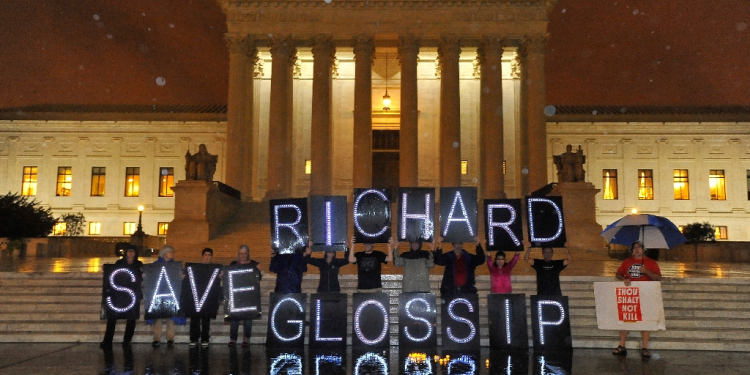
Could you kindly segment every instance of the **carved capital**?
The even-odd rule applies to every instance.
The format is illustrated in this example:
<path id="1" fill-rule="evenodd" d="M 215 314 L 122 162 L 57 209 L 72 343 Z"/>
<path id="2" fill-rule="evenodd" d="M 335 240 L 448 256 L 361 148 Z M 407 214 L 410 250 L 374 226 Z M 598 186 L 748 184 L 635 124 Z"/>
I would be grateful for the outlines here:
<path id="1" fill-rule="evenodd" d="M 291 36 L 272 36 L 270 39 L 270 52 L 272 56 L 272 59 L 279 59 L 279 61 L 283 61 L 288 64 L 293 64 L 296 60 L 296 52 L 297 52 L 292 39 Z"/>
<path id="2" fill-rule="evenodd" d="M 412 34 L 408 34 L 404 35 L 400 35 L 399 38 L 398 53 L 398 57 L 401 64 L 405 61 L 411 61 L 417 58 L 419 53 L 420 45 L 420 41 L 417 37 Z"/>
<path id="3" fill-rule="evenodd" d="M 455 36 L 441 36 L 438 49 L 438 61 L 440 65 L 447 62 L 452 61 L 458 62 L 459 57 L 461 52 L 461 39 Z"/>
<path id="4" fill-rule="evenodd" d="M 547 43 L 547 39 L 546 35 L 538 34 L 533 35 L 525 35 L 519 52 L 521 53 L 522 57 L 526 57 L 530 54 L 544 54 L 546 47 Z"/>
<path id="5" fill-rule="evenodd" d="M 487 60 L 487 58 L 496 58 L 501 61 L 504 48 L 506 42 L 505 38 L 497 36 L 484 36 L 481 40 L 479 46 L 477 50 L 477 58 L 480 64 L 484 64 Z"/>
<path id="6" fill-rule="evenodd" d="M 257 59 L 257 49 L 255 46 L 255 40 L 249 36 L 240 37 L 236 36 L 230 36 L 225 36 L 225 41 L 230 54 L 239 54 L 248 57 L 252 59 Z"/>
<path id="7" fill-rule="evenodd" d="M 374 44 L 372 36 L 366 35 L 359 35 L 354 38 L 354 47 L 353 51 L 355 55 L 355 61 L 362 61 L 371 65 L 372 65 L 374 61 L 373 56 L 375 51 Z"/>
<path id="8" fill-rule="evenodd" d="M 335 46 L 330 35 L 318 35 L 313 38 L 313 43 L 312 52 L 314 59 L 325 58 L 332 62 L 335 58 L 336 51 Z"/>

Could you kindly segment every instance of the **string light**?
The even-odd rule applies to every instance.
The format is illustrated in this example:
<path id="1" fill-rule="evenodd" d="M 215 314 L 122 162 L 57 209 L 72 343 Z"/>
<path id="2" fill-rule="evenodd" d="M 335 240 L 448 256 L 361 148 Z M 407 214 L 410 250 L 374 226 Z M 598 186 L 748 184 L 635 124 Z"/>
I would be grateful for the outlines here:
<path id="1" fill-rule="evenodd" d="M 364 364 L 369 363 L 374 363 L 380 366 L 379 373 L 384 374 L 388 374 L 388 365 L 384 357 L 376 353 L 368 352 L 358 358 L 356 363 L 354 367 L 354 375 L 360 375 L 360 369 Z M 369 371 L 366 373 L 370 374 L 371 372 Z"/>
<path id="2" fill-rule="evenodd" d="M 169 296 L 173 299 L 175 307 L 175 311 L 179 311 L 179 303 L 176 297 L 176 295 L 167 274 L 166 267 L 162 266 L 159 275 L 156 286 L 154 290 L 154 295 L 152 299 L 150 307 L 148 311 L 150 314 L 156 305 L 156 301 L 162 297 Z M 170 292 L 169 294 L 157 294 L 160 288 L 162 278 L 166 279 L 166 283 L 169 288 Z M 164 302 L 160 300 L 160 304 Z"/>
<path id="3" fill-rule="evenodd" d="M 462 339 L 454 336 L 450 326 L 446 329 L 448 338 L 455 342 L 460 344 L 464 344 L 471 341 L 475 337 L 476 333 L 476 329 L 474 324 L 468 319 L 455 315 L 453 309 L 456 304 L 464 304 L 468 307 L 468 311 L 472 313 L 474 312 L 473 306 L 468 299 L 464 298 L 456 298 L 451 301 L 448 306 L 448 313 L 451 319 L 455 320 L 455 321 L 467 324 L 470 328 L 471 332 L 467 337 Z"/>
<path id="4" fill-rule="evenodd" d="M 296 237 L 297 239 L 294 244 L 302 244 L 302 238 L 299 232 L 295 226 L 301 221 L 302 215 L 301 209 L 296 205 L 292 204 L 274 205 L 274 210 L 275 220 L 274 224 L 275 232 L 275 238 L 274 243 L 278 249 L 280 246 L 279 227 L 286 227 L 290 229 Z M 297 217 L 295 221 L 291 223 L 279 223 L 279 210 L 287 208 L 291 208 L 297 211 Z"/>
<path id="5" fill-rule="evenodd" d="M 432 334 L 432 326 L 428 320 L 424 318 L 415 316 L 411 314 L 410 308 L 413 303 L 418 302 L 423 303 L 426 307 L 426 312 L 429 313 L 431 312 L 430 305 L 426 299 L 422 298 L 415 298 L 408 301 L 405 307 L 405 310 L 408 317 L 413 320 L 425 323 L 428 329 L 427 333 L 424 337 L 420 338 L 415 338 L 409 333 L 408 326 L 404 326 L 404 332 L 407 338 L 411 341 L 418 342 L 422 342 L 428 339 Z"/>
<path id="6" fill-rule="evenodd" d="M 407 231 L 406 223 L 407 219 L 414 219 L 423 220 L 423 233 L 422 235 L 424 239 L 429 239 L 433 224 L 430 215 L 430 194 L 425 194 L 425 214 L 416 214 L 408 213 L 407 210 L 408 193 L 403 193 L 402 200 L 401 227 L 401 239 L 406 239 L 406 229 Z"/>
<path id="7" fill-rule="evenodd" d="M 234 297 L 235 293 L 252 291 L 255 290 L 255 286 L 252 286 L 237 288 L 234 287 L 234 276 L 238 274 L 253 273 L 255 269 L 248 269 L 232 270 L 228 271 L 229 287 L 229 299 L 230 311 L 231 313 L 249 311 L 257 311 L 257 306 L 253 306 L 238 308 L 235 305 L 235 299 Z"/>
<path id="8" fill-rule="evenodd" d="M 514 223 L 517 216 L 516 211 L 511 205 L 507 204 L 491 204 L 487 206 L 488 208 L 488 218 L 487 223 L 490 228 L 488 232 L 488 241 L 490 246 L 494 246 L 495 242 L 494 237 L 494 228 L 499 227 L 505 230 L 509 235 L 513 241 L 516 246 L 520 246 L 521 244 L 520 240 L 516 236 L 510 228 L 510 225 Z M 505 222 L 494 222 L 493 218 L 494 214 L 494 209 L 505 209 L 509 210 L 511 217 L 509 221 Z"/>
<path id="9" fill-rule="evenodd" d="M 427 360 L 426 354 L 422 353 L 410 353 L 405 360 L 404 367 L 404 374 L 423 375 L 432 375 L 432 366 L 431 362 Z M 412 371 L 409 366 L 419 366 L 424 364 L 427 368 L 423 370 L 417 369 L 416 371 Z"/>
<path id="10" fill-rule="evenodd" d="M 461 373 L 461 375 L 474 375 L 476 372 L 476 365 L 474 359 L 467 355 L 463 355 L 458 358 L 450 361 L 447 367 L 447 374 L 449 375 L 453 374 L 452 369 L 453 364 L 463 364 L 469 367 L 470 371 Z"/>
<path id="11" fill-rule="evenodd" d="M 304 314 L 304 310 L 302 305 L 296 300 L 292 298 L 288 297 L 279 301 L 274 308 L 271 315 L 271 327 L 274 334 L 277 339 L 287 342 L 293 341 L 298 339 L 302 336 L 304 323 L 303 320 L 287 320 L 288 324 L 298 324 L 298 333 L 294 336 L 290 338 L 284 337 L 281 336 L 276 327 L 276 315 L 278 310 L 281 305 L 287 302 L 291 302 L 297 306 L 300 313 Z"/>
<path id="12" fill-rule="evenodd" d="M 316 316 L 315 339 L 317 341 L 338 341 L 338 342 L 342 341 L 342 337 L 321 337 L 320 333 L 321 329 L 321 300 L 318 298 L 316 306 Z"/>
<path id="13" fill-rule="evenodd" d="M 365 195 L 372 194 L 378 195 L 383 200 L 385 204 L 389 203 L 387 196 L 382 192 L 378 190 L 374 189 L 368 189 L 360 194 L 356 199 L 354 205 L 354 223 L 358 231 L 363 235 L 367 237 L 374 238 L 384 234 L 389 227 L 390 226 L 386 225 L 378 232 L 374 233 L 369 233 L 364 230 L 361 226 L 358 219 L 362 216 L 367 216 L 367 214 L 362 214 L 358 212 L 358 207 L 361 200 Z"/>
<path id="14" fill-rule="evenodd" d="M 187 267 L 189 280 L 190 281 L 191 289 L 195 305 L 196 312 L 200 312 L 207 298 L 215 280 L 219 273 L 219 269 L 215 268 L 201 298 L 198 298 L 197 291 L 193 269 L 192 265 L 191 267 Z"/>
<path id="15" fill-rule="evenodd" d="M 377 300 L 371 299 L 365 301 L 359 305 L 355 311 L 354 322 L 353 322 L 357 338 L 363 343 L 367 345 L 374 345 L 382 342 L 388 332 L 389 325 L 388 318 L 388 312 L 382 303 Z M 361 313 L 367 305 L 375 305 L 380 309 L 383 315 L 383 328 L 379 336 L 375 340 L 370 340 L 366 338 L 361 330 L 360 321 Z"/>
<path id="16" fill-rule="evenodd" d="M 339 367 L 341 366 L 342 362 L 342 357 L 340 356 L 328 355 L 317 355 L 315 358 L 316 375 L 320 375 L 320 366 L 321 362 L 327 362 L 332 363 Z"/>
<path id="17" fill-rule="evenodd" d="M 529 219 L 531 223 L 529 233 L 531 243 L 532 242 L 550 242 L 556 239 L 561 235 L 563 228 L 562 212 L 558 206 L 552 200 L 544 198 L 528 198 L 528 205 Z M 558 221 L 558 225 L 556 233 L 552 237 L 542 238 L 536 238 L 535 233 L 534 217 L 532 209 L 533 203 L 547 203 L 551 205 L 555 210 L 557 215 Z"/>
<path id="18" fill-rule="evenodd" d="M 540 300 L 537 302 L 538 310 L 539 329 L 540 341 L 541 345 L 545 345 L 544 332 L 544 325 L 551 325 L 555 326 L 559 325 L 564 321 L 565 317 L 565 312 L 563 307 L 561 303 L 556 301 L 548 300 Z M 560 318 L 557 322 L 545 321 L 542 318 L 542 305 L 552 305 L 558 307 L 560 311 Z"/>
<path id="19" fill-rule="evenodd" d="M 505 303 L 505 316 L 506 340 L 508 345 L 512 344 L 511 343 L 510 319 L 510 300 L 506 298 Z"/>
<path id="20" fill-rule="evenodd" d="M 474 237 L 474 233 L 468 217 L 467 211 L 463 202 L 461 194 L 457 191 L 455 195 L 451 206 L 450 211 L 444 231 L 442 236 L 447 236 L 450 224 L 455 221 L 461 222 L 465 222 L 467 226 L 470 236 Z M 463 218 L 459 219 L 454 219 L 453 216 L 454 210 L 457 203 L 459 204 L 462 212 Z"/>
<path id="21" fill-rule="evenodd" d="M 118 313 L 122 313 L 126 312 L 130 310 L 134 307 L 137 300 L 136 294 L 129 288 L 123 287 L 115 284 L 115 280 L 114 279 L 117 274 L 124 272 L 130 276 L 130 282 L 135 283 L 136 279 L 135 275 L 130 269 L 124 268 L 120 268 L 115 270 L 110 274 L 109 281 L 110 285 L 114 290 L 127 293 L 131 297 L 131 302 L 127 306 L 123 308 L 119 308 L 114 306 L 111 295 L 106 298 L 106 302 L 109 308 L 113 311 Z"/>
<path id="22" fill-rule="evenodd" d="M 331 214 L 331 203 L 333 202 L 327 201 L 325 202 L 326 212 L 326 245 L 328 246 L 332 246 L 332 235 Z"/>
<path id="23" fill-rule="evenodd" d="M 272 363 L 270 373 L 272 375 L 276 375 L 282 372 L 289 363 L 293 367 L 282 373 L 292 375 L 303 375 L 302 360 L 300 356 L 293 354 L 284 353 L 275 358 Z"/>

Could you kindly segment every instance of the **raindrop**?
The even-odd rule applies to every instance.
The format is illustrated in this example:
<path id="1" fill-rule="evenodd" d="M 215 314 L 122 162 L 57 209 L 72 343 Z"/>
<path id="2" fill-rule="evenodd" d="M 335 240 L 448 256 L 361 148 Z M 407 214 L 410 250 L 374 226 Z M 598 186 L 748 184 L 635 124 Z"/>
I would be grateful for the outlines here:
<path id="1" fill-rule="evenodd" d="M 553 105 L 548 105 L 544 108 L 544 112 L 546 116 L 553 116 L 556 112 L 556 107 Z"/>
<path id="2" fill-rule="evenodd" d="M 113 35 L 111 34 L 107 34 L 106 38 L 107 37 L 109 39 L 113 39 Z"/>
<path id="3" fill-rule="evenodd" d="M 330 4 L 331 2 L 331 0 L 323 0 L 326 2 L 324 3 Z"/>
<path id="4" fill-rule="evenodd" d="M 747 26 L 747 23 L 743 22 L 738 22 L 735 27 L 737 31 L 742 31 L 746 30 Z"/>
<path id="5" fill-rule="evenodd" d="M 78 69 L 79 67 L 79 70 L 84 70 L 84 66 L 83 65 L 79 65 Z"/>
<path id="6" fill-rule="evenodd" d="M 166 81 L 164 77 L 157 77 L 156 80 L 156 84 L 160 86 L 164 86 L 166 83 Z"/>
<path id="7" fill-rule="evenodd" d="M 172 23 L 170 23 L 169 26 L 170 28 L 174 28 L 176 26 Z"/>
<path id="8" fill-rule="evenodd" d="M 564 9 L 566 8 L 562 9 L 562 13 L 566 13 L 566 9 Z"/>
<path id="9" fill-rule="evenodd" d="M 94 14 L 93 17 L 93 18 L 95 21 L 99 21 L 100 19 L 99 15 L 98 14 Z"/>
<path id="10" fill-rule="evenodd" d="M 523 171 L 521 171 L 523 175 L 528 175 L 529 171 L 528 167 L 525 166 L 522 170 Z"/>
<path id="11" fill-rule="evenodd" d="M 597 110 L 593 110 L 592 113 L 594 115 L 598 114 L 598 111 Z"/>
<path id="12" fill-rule="evenodd" d="M 472 182 L 476 184 L 477 182 L 478 184 L 478 180 L 475 178 L 471 180 L 473 181 Z"/>
<path id="13" fill-rule="evenodd" d="M 142 14 L 142 16 L 144 16 L 145 18 L 146 15 L 144 11 Z"/>
<path id="14" fill-rule="evenodd" d="M 457 148 L 459 147 L 459 143 L 457 142 L 453 142 L 452 145 L 453 148 Z"/>
<path id="15" fill-rule="evenodd" d="M 638 11 L 640 10 L 636 9 L 634 10 L 633 11 L 633 15 L 636 15 L 640 12 Z"/>

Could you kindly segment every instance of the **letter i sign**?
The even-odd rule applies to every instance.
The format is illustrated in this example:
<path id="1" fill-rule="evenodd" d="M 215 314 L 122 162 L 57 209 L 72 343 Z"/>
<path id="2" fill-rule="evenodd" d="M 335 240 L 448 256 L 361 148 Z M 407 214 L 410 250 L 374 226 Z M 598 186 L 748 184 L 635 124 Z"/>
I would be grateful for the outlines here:
<path id="1" fill-rule="evenodd" d="M 641 307 L 640 302 L 640 295 L 638 287 L 616 287 L 616 295 L 619 320 L 623 322 L 635 322 L 642 321 Z"/>

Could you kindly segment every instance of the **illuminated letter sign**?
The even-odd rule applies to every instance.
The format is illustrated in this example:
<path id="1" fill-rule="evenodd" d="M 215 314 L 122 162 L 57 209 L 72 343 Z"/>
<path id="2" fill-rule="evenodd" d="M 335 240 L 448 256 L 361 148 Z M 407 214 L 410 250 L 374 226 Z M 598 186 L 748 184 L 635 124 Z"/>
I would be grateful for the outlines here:
<path id="1" fill-rule="evenodd" d="M 535 352 L 534 363 L 532 374 L 572 374 L 573 352 L 572 348 L 567 350 L 563 350 L 547 351 L 540 354 Z"/>
<path id="2" fill-rule="evenodd" d="M 543 198 L 527 197 L 528 226 L 529 240 L 534 246 L 557 247 L 563 247 L 566 241 L 562 204 L 562 197 L 549 197 Z"/>
<path id="3" fill-rule="evenodd" d="M 353 218 L 355 229 L 354 234 L 356 242 L 361 243 L 369 242 L 372 243 L 386 243 L 391 237 L 391 214 L 390 189 L 354 189 L 354 195 Z"/>
<path id="4" fill-rule="evenodd" d="M 477 372 L 477 358 L 473 356 L 464 354 L 457 357 L 448 361 L 447 366 L 447 370 L 446 375 L 475 375 Z"/>
<path id="5" fill-rule="evenodd" d="M 270 298 L 271 314 L 269 318 L 267 334 L 267 346 L 272 347 L 299 347 L 304 345 L 304 330 L 305 308 L 307 301 L 307 295 L 302 293 L 289 294 L 271 293 Z"/>
<path id="6" fill-rule="evenodd" d="M 346 364 L 342 356 L 337 354 L 317 353 L 311 353 L 310 356 L 314 359 L 310 363 L 310 375 L 346 375 Z"/>
<path id="7" fill-rule="evenodd" d="M 182 262 L 170 262 L 168 263 L 153 263 L 144 265 L 144 282 L 145 308 L 144 319 L 157 319 L 177 317 L 180 312 L 179 296 L 181 295 L 182 277 Z"/>
<path id="8" fill-rule="evenodd" d="M 312 295 L 311 301 L 310 318 L 310 322 L 309 345 L 311 349 L 320 349 L 343 348 L 346 346 L 347 312 L 347 298 L 346 294 L 336 293 L 318 293 Z"/>
<path id="9" fill-rule="evenodd" d="M 312 215 L 310 236 L 313 243 L 312 247 L 312 251 L 345 251 L 347 248 L 347 197 L 343 196 L 310 196 L 310 206 Z"/>
<path id="10" fill-rule="evenodd" d="M 436 298 L 434 294 L 428 293 L 401 293 L 399 296 L 399 345 L 405 349 L 418 348 L 423 350 L 435 348 L 437 343 L 437 336 L 435 331 L 436 325 Z"/>
<path id="11" fill-rule="evenodd" d="M 460 294 L 445 297 L 442 305 L 441 318 L 442 342 L 441 349 L 446 350 L 479 350 L 480 346 L 478 298 L 476 294 L 469 294 L 461 295 Z"/>
<path id="12" fill-rule="evenodd" d="M 503 375 L 524 374 L 528 374 L 529 355 L 527 350 L 501 351 L 492 349 L 490 353 L 490 363 L 489 374 Z M 551 371 L 549 374 L 553 374 Z"/>
<path id="13" fill-rule="evenodd" d="M 138 319 L 140 316 L 140 299 L 135 291 L 140 289 L 139 277 L 136 274 L 141 272 L 135 269 L 109 264 L 105 264 L 103 268 L 104 272 L 102 295 L 102 309 L 107 312 L 101 318 L 130 319 Z"/>
<path id="14" fill-rule="evenodd" d="M 355 364 L 353 374 L 355 375 L 368 374 L 374 374 L 389 375 L 388 367 L 388 360 L 383 356 L 377 353 L 369 352 L 358 357 Z"/>
<path id="15" fill-rule="evenodd" d="M 219 274 L 221 270 L 221 265 L 213 264 L 186 263 L 186 271 L 187 275 L 183 280 L 181 299 L 181 304 L 184 315 L 194 317 L 210 317 L 214 318 L 217 314 L 221 297 L 221 287 L 219 278 Z"/>
<path id="16" fill-rule="evenodd" d="M 421 240 L 431 242 L 434 232 L 434 202 L 435 188 L 399 188 L 399 199 L 400 215 L 398 229 L 398 240 L 416 241 Z"/>
<path id="17" fill-rule="evenodd" d="M 404 351 L 402 350 L 399 351 L 399 362 L 404 363 L 399 374 L 408 375 L 421 375 L 434 374 L 432 365 L 435 352 L 431 348 L 428 350 L 424 349 L 419 349 L 419 352 Z"/>
<path id="18" fill-rule="evenodd" d="M 451 188 L 440 188 L 440 222 L 441 228 L 440 232 L 445 242 L 473 242 L 477 234 L 477 191 L 476 187 L 455 187 Z"/>
<path id="19" fill-rule="evenodd" d="M 256 262 L 251 264 L 226 266 L 223 268 L 224 290 L 224 296 L 225 300 L 224 309 L 225 320 L 257 319 L 261 316 L 260 291 L 260 272 L 256 266 Z"/>
<path id="20" fill-rule="evenodd" d="M 354 350 L 373 350 L 386 349 L 390 346 L 389 331 L 389 306 L 390 302 L 389 295 L 384 293 L 353 293 L 353 306 L 352 345 Z"/>
<path id="21" fill-rule="evenodd" d="M 523 350 L 528 349 L 528 339 L 526 315 L 526 303 L 524 294 L 489 294 L 488 299 L 489 337 L 491 350 L 501 350 L 505 351 L 514 350 Z"/>
<path id="22" fill-rule="evenodd" d="M 487 250 L 523 251 L 523 233 L 521 215 L 521 199 L 494 199 L 492 200 L 484 200 L 485 224 L 485 237 L 487 240 Z"/>
<path id="23" fill-rule="evenodd" d="M 278 375 L 282 374 L 289 375 L 303 375 L 303 370 L 302 355 L 295 353 L 274 353 L 269 356 L 269 375 Z"/>
<path id="24" fill-rule="evenodd" d="M 564 296 L 531 296 L 532 328 L 534 346 L 534 350 L 551 350 L 568 349 L 572 348 L 572 342 L 568 310 L 568 298 Z"/>
<path id="25" fill-rule="evenodd" d="M 276 249 L 279 254 L 294 253 L 296 249 L 301 248 L 306 246 L 308 242 L 308 236 L 307 199 L 303 198 L 297 199 L 288 199 L 270 200 L 271 234 L 271 238 L 272 248 Z"/>

